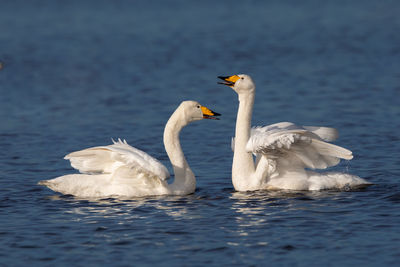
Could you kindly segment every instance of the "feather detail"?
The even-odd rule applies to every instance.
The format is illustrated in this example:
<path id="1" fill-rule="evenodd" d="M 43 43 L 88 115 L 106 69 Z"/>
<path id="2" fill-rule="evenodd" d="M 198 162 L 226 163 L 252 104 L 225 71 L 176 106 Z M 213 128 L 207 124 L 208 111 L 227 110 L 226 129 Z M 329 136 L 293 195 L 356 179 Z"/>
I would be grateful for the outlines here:
<path id="1" fill-rule="evenodd" d="M 65 156 L 64 159 L 70 160 L 72 167 L 78 170 L 82 173 L 112 173 L 122 166 L 128 167 L 136 172 L 143 172 L 158 177 L 163 180 L 165 180 L 170 177 L 170 175 L 166 167 L 157 160 L 146 153 L 129 145 L 126 140 L 119 139 L 116 141 L 112 139 L 113 143 L 112 145 L 95 147 L 73 152 Z"/>
<path id="2" fill-rule="evenodd" d="M 324 127 L 319 127 L 309 126 L 301 127 L 289 122 L 284 122 L 262 127 L 253 127 L 251 130 L 251 135 L 246 146 L 246 150 L 256 155 L 261 154 L 266 156 L 271 159 L 279 159 L 278 164 L 288 160 L 290 157 L 291 161 L 297 158 L 296 163 L 292 162 L 292 164 L 298 164 L 300 168 L 323 169 L 328 167 L 337 165 L 341 159 L 351 160 L 353 156 L 351 151 L 336 145 L 328 143 L 322 140 L 334 140 L 338 135 L 337 130 L 332 128 Z"/>
<path id="3" fill-rule="evenodd" d="M 339 136 L 338 131 L 334 128 L 325 127 L 313 126 L 304 126 L 301 128 L 303 128 L 308 131 L 311 132 L 316 135 L 323 140 L 329 142 L 335 141 Z"/>

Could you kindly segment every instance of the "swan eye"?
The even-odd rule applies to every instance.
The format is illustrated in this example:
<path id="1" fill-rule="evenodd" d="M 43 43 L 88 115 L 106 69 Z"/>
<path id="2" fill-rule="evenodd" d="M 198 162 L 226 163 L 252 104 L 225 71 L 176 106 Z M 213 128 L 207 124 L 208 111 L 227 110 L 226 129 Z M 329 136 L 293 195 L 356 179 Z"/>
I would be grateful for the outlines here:
<path id="1" fill-rule="evenodd" d="M 241 77 L 242 80 L 245 78 Z"/>
<path id="2" fill-rule="evenodd" d="M 200 108 L 200 105 L 197 105 L 197 108 Z"/>

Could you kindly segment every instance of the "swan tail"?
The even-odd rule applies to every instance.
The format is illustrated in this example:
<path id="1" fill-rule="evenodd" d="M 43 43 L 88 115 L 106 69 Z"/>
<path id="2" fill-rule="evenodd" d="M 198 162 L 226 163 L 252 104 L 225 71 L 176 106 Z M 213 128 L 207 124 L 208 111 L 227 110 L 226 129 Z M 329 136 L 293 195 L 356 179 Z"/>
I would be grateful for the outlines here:
<path id="1" fill-rule="evenodd" d="M 108 174 L 91 175 L 87 174 L 68 174 L 52 179 L 39 181 L 39 185 L 45 186 L 54 191 L 59 193 L 73 195 L 79 197 L 93 197 L 110 196 L 114 194 L 112 184 L 108 181 L 110 181 L 110 175 Z"/>
<path id="2" fill-rule="evenodd" d="M 51 183 L 47 180 L 42 180 L 38 182 L 38 185 L 45 186 L 49 186 L 50 184 Z"/>

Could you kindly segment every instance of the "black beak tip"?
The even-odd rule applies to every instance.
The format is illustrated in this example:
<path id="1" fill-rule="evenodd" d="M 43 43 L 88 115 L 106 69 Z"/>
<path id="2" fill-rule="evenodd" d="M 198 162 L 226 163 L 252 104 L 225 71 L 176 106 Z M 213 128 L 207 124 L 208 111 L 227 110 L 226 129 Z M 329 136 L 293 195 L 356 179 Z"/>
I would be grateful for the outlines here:
<path id="1" fill-rule="evenodd" d="M 230 77 L 228 76 L 218 76 L 219 79 L 225 80 Z"/>

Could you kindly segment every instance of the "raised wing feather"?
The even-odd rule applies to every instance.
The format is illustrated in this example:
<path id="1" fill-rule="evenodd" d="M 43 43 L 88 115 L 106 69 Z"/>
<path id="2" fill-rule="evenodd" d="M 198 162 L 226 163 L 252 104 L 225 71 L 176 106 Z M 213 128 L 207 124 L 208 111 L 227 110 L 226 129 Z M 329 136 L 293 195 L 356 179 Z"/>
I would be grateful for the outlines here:
<path id="1" fill-rule="evenodd" d="M 344 148 L 328 143 L 323 140 L 332 140 L 336 139 L 338 135 L 336 130 L 332 128 L 307 126 L 301 127 L 289 122 L 282 122 L 262 127 L 255 127 L 251 129 L 251 136 L 246 146 L 246 150 L 255 154 L 259 157 L 264 154 L 270 159 L 276 159 L 280 160 L 294 156 L 299 160 L 304 167 L 315 169 L 324 169 L 331 166 L 337 165 L 341 159 L 352 159 L 352 152 Z"/>
<path id="2" fill-rule="evenodd" d="M 291 145 L 299 141 L 310 142 L 310 137 L 306 136 L 307 131 L 303 128 L 299 127 L 292 123 L 286 122 L 282 122 L 262 127 L 253 127 L 251 130 L 251 135 L 246 146 L 246 150 L 250 152 L 257 153 L 261 153 L 265 154 L 269 152 L 279 151 L 281 149 L 290 149 Z"/>
<path id="3" fill-rule="evenodd" d="M 337 130 L 333 128 L 328 127 L 310 126 L 302 126 L 302 128 L 316 135 L 323 140 L 329 142 L 335 141 L 338 137 L 339 135 Z"/>
<path id="4" fill-rule="evenodd" d="M 125 140 L 123 141 L 118 138 L 118 142 L 113 141 L 113 145 L 95 147 L 73 152 L 65 156 L 65 159 L 70 160 L 71 166 L 83 173 L 112 173 L 122 166 L 156 176 L 163 180 L 168 179 L 170 175 L 166 167 L 157 160 L 146 153 L 129 145 Z"/>

